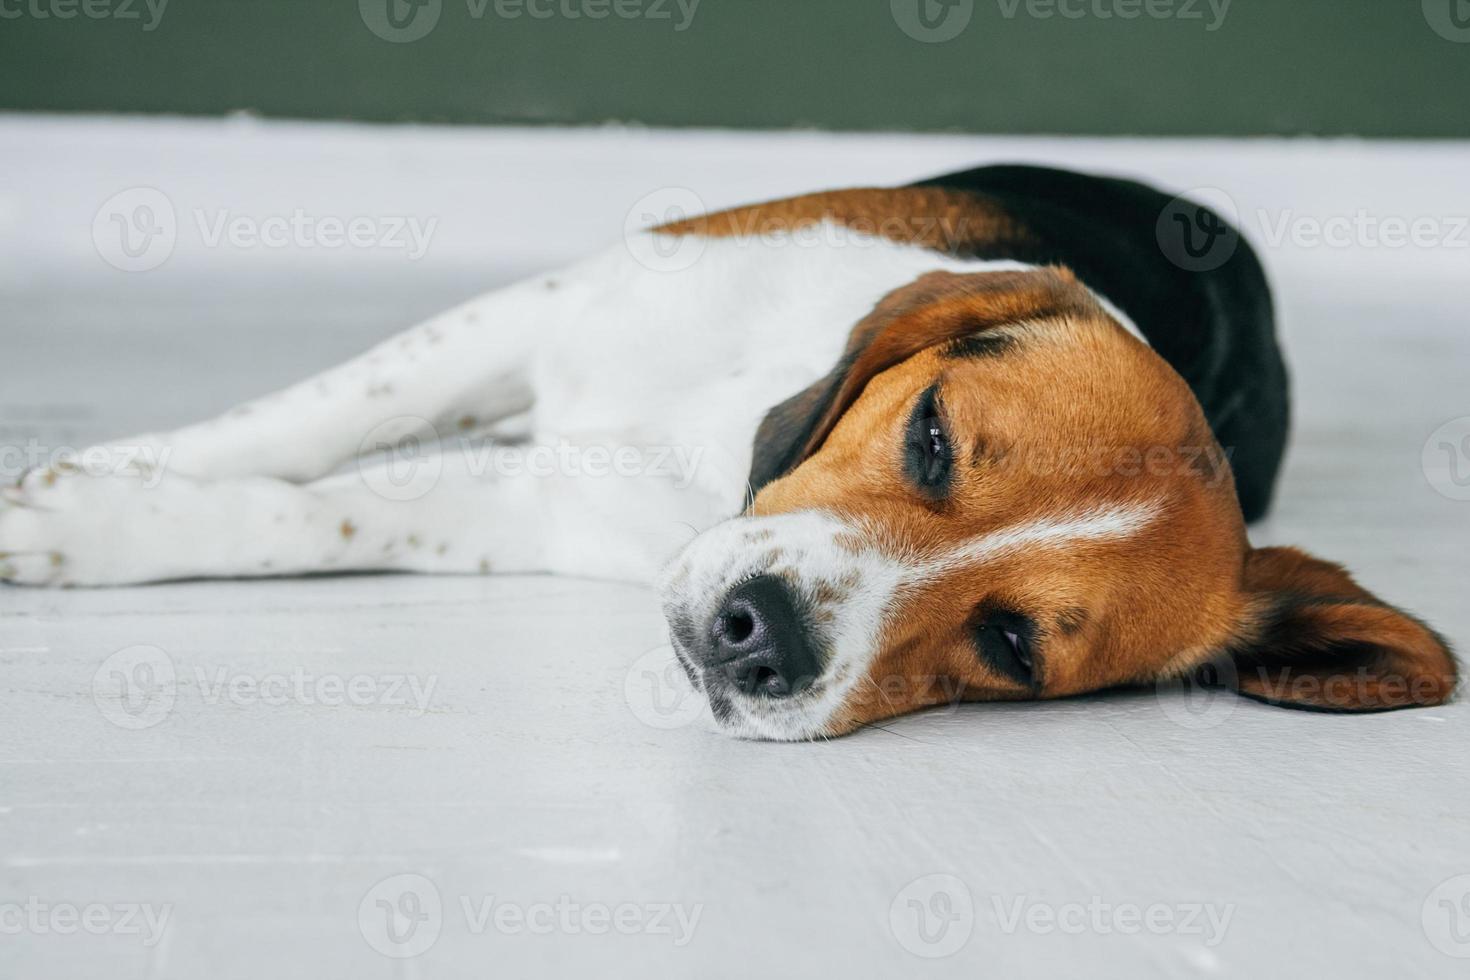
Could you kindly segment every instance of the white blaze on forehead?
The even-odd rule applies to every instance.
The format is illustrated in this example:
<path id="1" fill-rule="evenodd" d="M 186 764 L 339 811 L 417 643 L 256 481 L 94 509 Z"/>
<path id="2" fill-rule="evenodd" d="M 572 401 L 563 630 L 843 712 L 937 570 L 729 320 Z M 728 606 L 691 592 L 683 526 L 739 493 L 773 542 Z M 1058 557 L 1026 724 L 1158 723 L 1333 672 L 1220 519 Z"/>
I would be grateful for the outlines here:
<path id="1" fill-rule="evenodd" d="M 1144 529 L 1157 517 L 1160 509 L 1156 503 L 1105 506 L 1064 516 L 1039 519 L 1011 526 L 970 539 L 941 555 L 916 562 L 913 576 L 926 576 L 975 565 L 1022 549 L 1059 547 L 1078 542 L 1126 538 Z"/>

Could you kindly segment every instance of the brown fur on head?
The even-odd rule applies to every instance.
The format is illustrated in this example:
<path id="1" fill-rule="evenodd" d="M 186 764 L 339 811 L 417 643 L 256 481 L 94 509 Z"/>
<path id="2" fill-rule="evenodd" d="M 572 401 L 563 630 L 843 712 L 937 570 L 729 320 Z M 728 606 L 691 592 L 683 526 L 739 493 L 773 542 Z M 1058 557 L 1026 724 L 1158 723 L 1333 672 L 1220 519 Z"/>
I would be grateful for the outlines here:
<path id="1" fill-rule="evenodd" d="M 778 555 L 760 566 L 786 578 L 818 619 L 833 621 L 824 675 L 815 683 L 804 734 L 832 734 L 933 703 L 955 700 L 1045 698 L 1181 676 L 1205 664 L 1227 662 L 1223 675 L 1248 695 L 1286 704 L 1340 710 L 1372 710 L 1441 702 L 1452 694 L 1456 667 L 1444 644 L 1422 625 L 1358 588 L 1341 569 L 1290 550 L 1250 548 L 1228 464 L 1187 384 L 1160 356 L 1128 333 L 1065 268 L 926 276 L 890 294 L 854 329 L 846 353 L 828 378 L 775 409 L 764 424 L 753 472 L 760 489 L 744 522 L 769 525 Z M 853 571 L 814 590 L 822 562 L 810 557 L 811 515 L 821 515 L 828 548 L 849 556 Z M 842 617 L 869 622 L 870 642 L 858 655 Z M 751 711 L 751 726 L 763 734 L 800 730 Z"/>

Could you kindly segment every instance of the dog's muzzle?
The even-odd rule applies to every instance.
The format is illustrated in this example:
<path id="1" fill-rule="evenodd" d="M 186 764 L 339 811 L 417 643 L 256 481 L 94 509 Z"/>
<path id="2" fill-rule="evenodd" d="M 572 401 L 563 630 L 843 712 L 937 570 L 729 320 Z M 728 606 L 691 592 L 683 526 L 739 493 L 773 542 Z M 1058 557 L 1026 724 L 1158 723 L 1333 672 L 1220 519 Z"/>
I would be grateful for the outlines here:
<path id="1" fill-rule="evenodd" d="M 695 633 L 693 648 L 687 652 L 700 674 L 707 692 L 728 688 L 750 697 L 784 699 L 808 690 L 817 679 L 821 665 L 797 598 L 787 584 L 773 575 L 761 575 L 740 584 L 725 595 L 711 621 Z"/>
<path id="2" fill-rule="evenodd" d="M 863 547 L 855 529 L 825 512 L 807 511 L 783 515 L 735 518 L 709 529 L 691 542 L 666 568 L 659 587 L 676 655 L 695 685 L 706 694 L 716 722 L 735 735 L 768 739 L 805 739 L 825 736 L 831 719 L 872 658 L 885 609 L 901 579 L 902 568 Z"/>

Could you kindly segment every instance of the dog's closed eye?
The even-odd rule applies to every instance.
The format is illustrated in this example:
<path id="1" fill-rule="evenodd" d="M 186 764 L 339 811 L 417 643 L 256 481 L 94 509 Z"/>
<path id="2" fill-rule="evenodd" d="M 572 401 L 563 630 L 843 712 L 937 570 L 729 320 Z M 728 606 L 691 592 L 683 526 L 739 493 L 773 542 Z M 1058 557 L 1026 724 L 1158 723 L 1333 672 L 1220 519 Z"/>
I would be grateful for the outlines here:
<path id="1" fill-rule="evenodd" d="M 1007 679 L 1029 688 L 1039 687 L 1040 673 L 1035 653 L 1036 632 L 1033 620 L 1013 610 L 981 606 L 970 622 L 971 639 L 980 659 L 989 669 Z"/>
<path id="2" fill-rule="evenodd" d="M 953 458 L 953 451 L 936 383 L 921 394 L 910 414 L 905 433 L 904 448 L 904 469 L 910 481 L 926 498 L 939 501 L 948 495 Z"/>

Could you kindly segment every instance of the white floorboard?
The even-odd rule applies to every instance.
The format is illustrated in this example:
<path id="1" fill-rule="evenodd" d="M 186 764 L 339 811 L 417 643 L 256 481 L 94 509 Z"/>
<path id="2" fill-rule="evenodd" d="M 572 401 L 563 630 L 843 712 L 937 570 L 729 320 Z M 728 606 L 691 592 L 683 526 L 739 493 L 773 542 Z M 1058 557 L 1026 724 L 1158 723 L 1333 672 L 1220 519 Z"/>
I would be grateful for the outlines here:
<path id="1" fill-rule="evenodd" d="M 651 595 L 639 587 L 548 578 L 350 578 L 55 592 L 0 589 L 0 976 L 23 978 L 632 977 L 1463 976 L 1470 957 L 1470 876 L 1470 828 L 1470 704 L 1357 718 L 1290 712 L 1229 698 L 1128 691 L 1045 705 L 974 705 L 916 716 L 825 745 L 736 742 L 651 700 L 663 625 Z M 1470 645 L 1470 500 L 1451 499 L 1470 460 L 1422 452 L 1439 425 L 1470 414 L 1469 243 L 1453 244 L 1470 147 L 1252 142 L 1151 142 L 762 134 L 436 130 L 0 117 L 0 445 L 54 447 L 189 421 L 333 362 L 459 298 L 616 238 L 639 197 L 665 185 L 690 187 L 711 206 L 817 186 L 907 180 L 969 163 L 1020 158 L 1135 173 L 1176 188 L 1210 186 L 1227 192 L 1272 271 L 1297 394 L 1294 442 L 1275 514 L 1253 532 L 1258 543 L 1296 543 L 1351 566 L 1365 584 Z M 262 216 L 298 208 L 336 216 L 395 213 L 440 219 L 424 259 L 372 252 L 208 248 L 186 224 L 195 207 Z M 176 252 L 156 271 L 128 275 L 105 265 L 91 243 L 92 216 L 110 195 L 140 184 L 164 190 L 182 217 Z M 1354 215 L 1437 219 L 1443 240 L 1431 246 L 1269 244 L 1272 223 Z M 110 655 L 141 644 L 164 651 L 177 696 L 130 716 L 107 698 Z M 408 945 L 438 938 L 416 958 L 383 957 L 381 897 L 400 898 L 405 873 L 427 878 L 443 905 Z M 160 939 L 113 925 L 67 933 L 64 907 L 169 909 Z M 358 685 L 359 703 L 342 704 L 297 680 Z M 219 689 L 220 680 L 276 678 L 285 690 Z M 1127 905 L 1174 917 L 1166 928 L 1130 921 Z M 930 931 L 920 935 L 909 899 L 928 903 Z M 594 936 L 600 909 L 624 922 Z"/>

